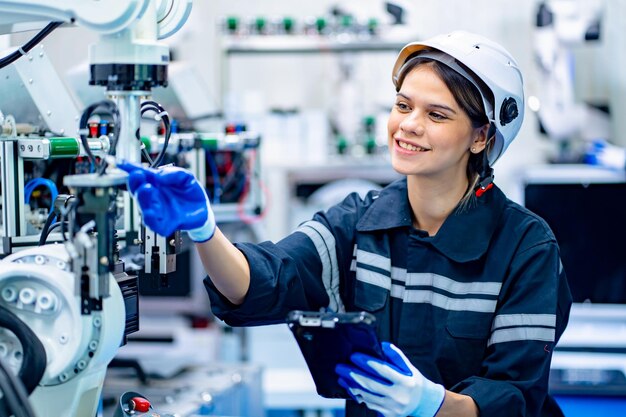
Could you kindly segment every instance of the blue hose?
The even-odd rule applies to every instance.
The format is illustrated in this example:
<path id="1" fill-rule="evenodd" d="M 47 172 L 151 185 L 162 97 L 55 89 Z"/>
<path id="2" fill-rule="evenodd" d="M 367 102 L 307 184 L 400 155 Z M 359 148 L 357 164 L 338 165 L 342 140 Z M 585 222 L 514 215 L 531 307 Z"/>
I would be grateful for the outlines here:
<path id="1" fill-rule="evenodd" d="M 29 205 L 31 195 L 34 190 L 40 186 L 46 186 L 50 190 L 52 203 L 50 209 L 53 210 L 54 202 L 58 194 L 58 190 L 55 183 L 49 179 L 41 178 L 36 178 L 31 180 L 26 184 L 24 189 L 25 203 Z"/>

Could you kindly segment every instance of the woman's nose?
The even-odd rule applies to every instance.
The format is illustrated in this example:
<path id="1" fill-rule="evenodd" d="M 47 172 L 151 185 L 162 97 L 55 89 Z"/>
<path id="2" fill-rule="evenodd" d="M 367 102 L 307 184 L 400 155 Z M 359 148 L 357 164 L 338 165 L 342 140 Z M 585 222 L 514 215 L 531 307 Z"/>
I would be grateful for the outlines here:
<path id="1" fill-rule="evenodd" d="M 401 122 L 399 126 L 401 131 L 408 134 L 421 135 L 424 131 L 424 126 L 423 121 L 420 115 L 416 111 L 411 113 L 406 115 L 406 116 Z"/>

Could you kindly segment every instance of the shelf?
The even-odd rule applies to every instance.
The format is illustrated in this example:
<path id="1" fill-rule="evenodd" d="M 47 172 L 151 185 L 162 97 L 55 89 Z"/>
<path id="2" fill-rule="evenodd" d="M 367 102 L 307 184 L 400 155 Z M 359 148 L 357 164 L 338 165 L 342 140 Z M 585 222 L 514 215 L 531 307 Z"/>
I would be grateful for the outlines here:
<path id="1" fill-rule="evenodd" d="M 239 54 L 290 53 L 332 53 L 355 52 L 376 52 L 395 51 L 399 52 L 406 42 L 391 41 L 378 38 L 360 38 L 348 35 L 344 39 L 340 35 L 336 37 L 292 36 L 258 36 L 242 38 L 225 38 L 223 48 L 228 55 Z"/>

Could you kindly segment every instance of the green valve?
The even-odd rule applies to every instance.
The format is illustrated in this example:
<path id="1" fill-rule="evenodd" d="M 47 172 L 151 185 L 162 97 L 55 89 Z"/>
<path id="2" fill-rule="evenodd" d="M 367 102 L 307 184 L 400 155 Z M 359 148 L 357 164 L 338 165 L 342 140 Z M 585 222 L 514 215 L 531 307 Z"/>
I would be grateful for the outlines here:
<path id="1" fill-rule="evenodd" d="M 143 136 L 141 137 L 141 141 L 145 148 L 148 153 L 150 153 L 151 149 L 151 142 L 149 137 Z"/>
<path id="2" fill-rule="evenodd" d="M 206 149 L 217 149 L 219 144 L 219 139 L 215 137 L 204 137 L 200 139 L 202 144 L 202 147 Z"/>
<path id="3" fill-rule="evenodd" d="M 341 18 L 341 25 L 343 28 L 347 28 L 351 27 L 353 23 L 353 19 L 352 15 L 342 15 Z"/>
<path id="4" fill-rule="evenodd" d="M 294 19 L 289 17 L 284 17 L 283 20 L 283 26 L 286 33 L 290 33 L 293 31 L 294 27 Z"/>
<path id="5" fill-rule="evenodd" d="M 261 33 L 264 31 L 266 24 L 266 19 L 262 17 L 258 17 L 255 21 L 255 25 L 258 32 Z"/>
<path id="6" fill-rule="evenodd" d="M 348 145 L 348 143 L 346 139 L 343 135 L 339 135 L 337 138 L 337 152 L 342 155 L 346 153 Z"/>
<path id="7" fill-rule="evenodd" d="M 370 18 L 368 21 L 368 28 L 370 32 L 374 32 L 377 30 L 378 26 L 378 20 L 375 18 Z"/>
<path id="8" fill-rule="evenodd" d="M 80 151 L 80 147 L 78 139 L 70 137 L 49 137 L 50 147 L 50 158 L 66 158 L 77 157 Z"/>
<path id="9" fill-rule="evenodd" d="M 229 17 L 227 17 L 226 22 L 227 29 L 231 32 L 233 32 L 237 31 L 239 23 L 239 19 L 237 17 L 231 16 Z"/>
<path id="10" fill-rule="evenodd" d="M 326 19 L 322 17 L 320 17 L 316 19 L 316 27 L 318 32 L 320 33 L 325 29 L 327 22 L 326 24 Z"/>
<path id="11" fill-rule="evenodd" d="M 377 148 L 377 144 L 374 136 L 368 136 L 365 142 L 366 154 L 374 154 Z"/>

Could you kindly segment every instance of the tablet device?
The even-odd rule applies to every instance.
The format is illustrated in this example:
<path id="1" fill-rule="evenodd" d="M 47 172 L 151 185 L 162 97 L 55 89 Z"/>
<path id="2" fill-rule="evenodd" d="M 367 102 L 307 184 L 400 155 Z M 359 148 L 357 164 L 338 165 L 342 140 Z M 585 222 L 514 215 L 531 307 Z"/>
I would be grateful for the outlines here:
<path id="1" fill-rule="evenodd" d="M 287 323 L 295 338 L 304 357 L 315 383 L 318 394 L 328 398 L 349 398 L 348 393 L 338 383 L 338 376 L 335 372 L 335 366 L 340 363 L 350 364 L 350 355 L 355 352 L 359 352 L 383 359 L 381 347 L 376 334 L 376 320 L 372 314 L 365 312 L 343 313 L 332 313 L 310 312 L 296 310 L 289 313 Z"/>

